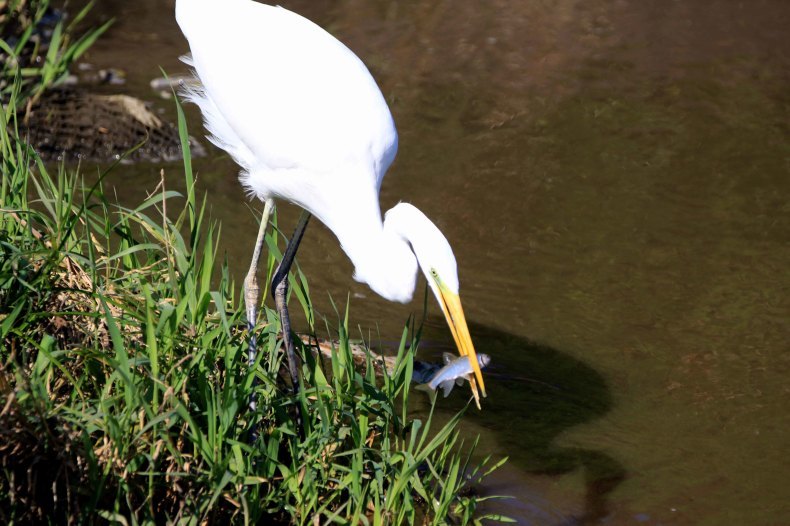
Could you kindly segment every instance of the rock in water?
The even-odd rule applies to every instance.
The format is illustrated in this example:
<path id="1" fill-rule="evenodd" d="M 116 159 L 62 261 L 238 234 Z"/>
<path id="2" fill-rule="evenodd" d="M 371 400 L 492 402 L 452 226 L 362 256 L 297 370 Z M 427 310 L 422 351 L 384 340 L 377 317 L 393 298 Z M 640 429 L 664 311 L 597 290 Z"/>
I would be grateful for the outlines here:
<path id="1" fill-rule="evenodd" d="M 126 95 L 99 95 L 76 89 L 56 89 L 45 94 L 31 110 L 27 120 L 27 135 L 31 145 L 45 160 L 90 160 L 100 162 L 108 162 L 123 158 L 132 161 L 167 162 L 179 160 L 182 156 L 178 129 L 173 125 L 163 121 L 148 109 L 142 100 Z M 193 157 L 205 155 L 205 150 L 195 140 L 189 140 Z"/>

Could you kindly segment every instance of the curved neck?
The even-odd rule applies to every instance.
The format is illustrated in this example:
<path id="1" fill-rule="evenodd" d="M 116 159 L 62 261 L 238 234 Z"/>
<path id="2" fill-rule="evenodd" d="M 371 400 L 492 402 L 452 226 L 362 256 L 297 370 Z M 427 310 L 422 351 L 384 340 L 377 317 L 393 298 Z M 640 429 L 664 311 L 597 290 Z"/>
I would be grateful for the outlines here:
<path id="1" fill-rule="evenodd" d="M 386 299 L 405 303 L 411 301 L 416 285 L 418 263 L 408 241 L 396 227 L 388 220 L 382 222 L 378 214 L 374 217 L 365 217 L 358 213 L 343 224 L 330 226 L 337 236 L 343 249 L 355 266 L 354 279 L 369 285 L 372 290 Z"/>
<path id="2" fill-rule="evenodd" d="M 456 262 L 451 248 L 441 231 L 417 208 L 407 203 L 400 203 L 387 212 L 383 224 L 378 217 L 376 221 L 358 221 L 350 237 L 351 241 L 347 248 L 342 235 L 337 235 L 356 267 L 355 279 L 368 283 L 372 289 L 387 299 L 404 302 L 410 301 L 415 290 L 417 267 L 421 269 L 436 295 L 437 278 L 431 274 L 441 275 L 443 285 L 453 292 L 458 293 L 458 283 Z"/>
<path id="3" fill-rule="evenodd" d="M 436 226 L 418 208 L 406 203 L 400 203 L 387 212 L 382 223 L 377 199 L 363 199 L 339 213 L 330 214 L 319 218 L 335 233 L 343 249 L 355 266 L 354 280 L 368 284 L 373 291 L 391 301 L 410 302 L 416 286 L 417 270 L 421 268 L 430 284 L 434 282 L 430 278 L 433 267 L 442 272 L 445 284 L 453 291 L 458 291 L 456 263 L 448 242 Z"/>

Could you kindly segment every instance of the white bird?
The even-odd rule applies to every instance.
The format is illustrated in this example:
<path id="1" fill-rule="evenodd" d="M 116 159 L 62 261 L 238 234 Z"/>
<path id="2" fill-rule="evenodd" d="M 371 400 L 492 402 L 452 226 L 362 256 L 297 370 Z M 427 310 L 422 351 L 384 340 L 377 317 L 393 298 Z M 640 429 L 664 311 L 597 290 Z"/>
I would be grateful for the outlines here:
<path id="1" fill-rule="evenodd" d="M 246 190 L 266 203 L 250 270 L 245 282 L 248 324 L 254 327 L 258 300 L 257 265 L 264 234 L 274 198 L 293 202 L 305 210 L 271 286 L 280 314 L 294 390 L 300 388 L 285 302 L 288 270 L 311 213 L 335 234 L 355 268 L 354 278 L 390 301 L 409 302 L 415 290 L 418 267 L 422 271 L 444 314 L 461 356 L 467 356 L 474 375 L 469 381 L 479 408 L 478 385 L 485 397 L 484 383 L 460 301 L 456 259 L 444 235 L 423 213 L 410 204 L 399 203 L 382 217 L 379 204 L 380 184 L 397 151 L 398 139 L 392 116 L 378 86 L 361 60 L 338 40 L 312 22 L 288 10 L 247 0 L 176 0 L 176 19 L 189 44 L 192 57 L 185 60 L 193 67 L 201 86 L 187 92 L 187 98 L 200 106 L 212 142 L 229 153 L 241 167 L 240 180 Z M 254 362 L 253 337 L 250 360 Z"/>

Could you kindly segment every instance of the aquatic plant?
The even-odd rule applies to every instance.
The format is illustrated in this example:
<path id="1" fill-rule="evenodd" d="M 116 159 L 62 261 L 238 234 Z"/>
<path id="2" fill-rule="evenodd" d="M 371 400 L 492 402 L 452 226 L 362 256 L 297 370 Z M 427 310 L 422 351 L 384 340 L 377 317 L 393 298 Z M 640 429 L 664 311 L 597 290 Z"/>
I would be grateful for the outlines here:
<path id="1" fill-rule="evenodd" d="M 363 371 L 354 367 L 348 335 L 348 310 L 327 333 L 335 347 L 328 365 L 301 344 L 303 388 L 295 398 L 281 379 L 281 337 L 275 312 L 265 306 L 258 326 L 259 360 L 249 369 L 244 358 L 247 334 L 237 290 L 218 252 L 220 227 L 206 216 L 206 201 L 197 199 L 183 112 L 178 107 L 187 192 L 185 196 L 161 186 L 135 208 L 112 203 L 104 189 L 104 172 L 92 183 L 62 165 L 55 174 L 17 137 L 15 103 L 0 112 L 0 211 L 0 522 L 50 522 L 189 523 L 308 523 L 377 524 L 471 522 L 480 499 L 467 489 L 498 464 L 474 463 L 457 430 L 460 412 L 441 428 L 408 415 L 409 386 L 420 329 L 413 322 L 403 330 L 394 371 L 377 378 L 371 353 Z M 291 276 L 293 293 L 310 319 L 314 319 L 307 283 L 298 268 Z M 267 235 L 269 276 L 280 254 L 278 234 Z M 307 409 L 302 439 L 291 415 L 296 404 Z M 248 412 L 246 402 L 252 389 L 257 399 L 258 411 Z"/>

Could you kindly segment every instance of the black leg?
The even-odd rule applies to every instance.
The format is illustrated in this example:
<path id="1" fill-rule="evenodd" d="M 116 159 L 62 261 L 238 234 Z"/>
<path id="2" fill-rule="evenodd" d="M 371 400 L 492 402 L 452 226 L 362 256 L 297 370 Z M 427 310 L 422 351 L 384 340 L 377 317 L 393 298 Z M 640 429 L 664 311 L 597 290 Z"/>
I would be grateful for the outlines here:
<path id="1" fill-rule="evenodd" d="M 271 291 L 279 314 L 288 366 L 294 395 L 298 395 L 300 387 L 299 370 L 299 360 L 296 354 L 290 327 L 290 320 L 287 307 L 288 279 L 288 274 L 291 267 L 308 222 L 311 216 L 309 212 L 303 211 L 292 237 L 287 246 L 282 259 L 273 277 L 271 285 Z M 303 432 L 302 426 L 303 418 L 301 404 L 295 399 L 297 410 L 297 427 L 300 431 L 300 436 Z"/>

